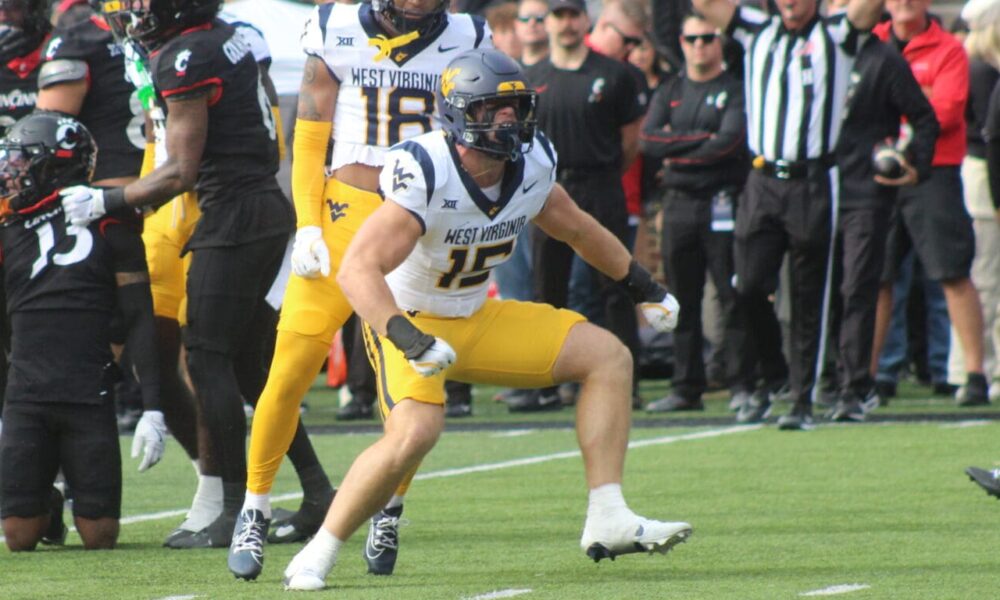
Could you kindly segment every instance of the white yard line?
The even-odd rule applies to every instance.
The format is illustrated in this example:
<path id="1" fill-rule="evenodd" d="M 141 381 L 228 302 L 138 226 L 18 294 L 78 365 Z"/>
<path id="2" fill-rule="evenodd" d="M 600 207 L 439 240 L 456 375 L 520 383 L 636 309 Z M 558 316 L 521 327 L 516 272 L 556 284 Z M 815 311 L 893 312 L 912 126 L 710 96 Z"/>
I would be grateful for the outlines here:
<path id="1" fill-rule="evenodd" d="M 818 596 L 828 596 L 844 594 L 871 588 L 871 586 L 866 584 L 840 584 L 821 589 L 801 593 L 798 595 L 811 597 Z"/>
<path id="2" fill-rule="evenodd" d="M 528 589 L 504 589 L 470 597 L 464 600 L 490 600 L 504 598 L 509 598 L 530 593 L 534 590 Z"/>
<path id="3" fill-rule="evenodd" d="M 975 427 L 984 426 L 990 424 L 990 421 L 982 420 L 966 420 L 952 423 L 948 423 L 941 425 L 941 428 L 948 429 L 957 429 Z"/>
<path id="4" fill-rule="evenodd" d="M 172 596 L 163 597 L 155 600 L 192 600 L 196 598 L 203 597 L 199 595 L 170 595 Z"/>
<path id="5" fill-rule="evenodd" d="M 518 437 L 535 433 L 539 430 L 533 429 L 511 429 L 513 430 L 503 431 L 491 434 L 490 437 L 497 438 Z"/>
<path id="6" fill-rule="evenodd" d="M 538 464 L 580 456 L 579 450 L 568 451 L 493 463 L 487 463 L 465 467 L 420 473 L 416 474 L 415 480 L 424 480 L 500 470 L 510 468 Z M 736 426 L 706 430 L 687 434 L 666 436 L 630 442 L 629 448 L 639 448 L 693 440 L 708 439 L 761 429 L 764 424 Z M 169 518 L 187 514 L 187 509 L 172 510 L 134 515 L 122 518 L 119 522 L 124 525 Z M 292 492 L 271 497 L 272 502 L 297 499 L 302 497 L 302 492 Z M 0 544 L 6 539 L 0 535 Z"/>

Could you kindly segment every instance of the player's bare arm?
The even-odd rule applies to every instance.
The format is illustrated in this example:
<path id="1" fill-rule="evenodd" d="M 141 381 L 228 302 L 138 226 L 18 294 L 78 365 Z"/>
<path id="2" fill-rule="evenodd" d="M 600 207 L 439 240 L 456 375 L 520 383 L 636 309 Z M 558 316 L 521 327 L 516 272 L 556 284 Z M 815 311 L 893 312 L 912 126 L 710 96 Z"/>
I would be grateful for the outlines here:
<path id="1" fill-rule="evenodd" d="M 63 82 L 45 87 L 39 90 L 36 108 L 42 110 L 57 111 L 76 116 L 80 113 L 84 101 L 90 87 L 85 77 L 79 80 Z M 50 65 L 61 61 L 55 61 L 46 65 Z"/>
<path id="2" fill-rule="evenodd" d="M 131 206 L 159 206 L 180 194 L 193 189 L 196 182 L 207 135 L 209 88 L 204 93 L 193 98 L 167 99 L 168 115 L 166 126 L 166 136 L 167 160 L 146 176 L 124 187 L 125 203 Z"/>
<path id="3" fill-rule="evenodd" d="M 556 184 L 549 195 L 544 209 L 534 220 L 535 224 L 551 237 L 570 245 L 583 260 L 615 281 L 623 280 L 628 273 L 631 255 L 619 240 L 589 214 L 580 209 L 560 184 Z"/>
<path id="4" fill-rule="evenodd" d="M 707 21 L 723 31 L 727 29 L 736 11 L 737 4 L 729 0 L 692 0 L 694 10 L 704 16 Z"/>
<path id="5" fill-rule="evenodd" d="M 337 276 L 337 281 L 345 295 L 360 317 L 381 334 L 386 334 L 386 323 L 392 317 L 401 314 L 384 277 L 403 262 L 413 249 L 422 233 L 420 224 L 412 214 L 394 202 L 386 201 L 361 226 L 348 248 Z"/>
<path id="6" fill-rule="evenodd" d="M 620 129 L 622 144 L 622 173 L 627 172 L 639 154 L 639 137 L 642 119 L 640 118 L 623 126 Z"/>
<path id="7" fill-rule="evenodd" d="M 860 30 L 866 31 L 872 28 L 878 23 L 883 11 L 884 0 L 851 0 L 847 7 L 847 19 L 854 27 Z"/>
<path id="8" fill-rule="evenodd" d="M 331 76 L 322 59 L 315 56 L 309 56 L 306 60 L 298 100 L 297 119 L 307 121 L 332 122 L 339 85 Z"/>

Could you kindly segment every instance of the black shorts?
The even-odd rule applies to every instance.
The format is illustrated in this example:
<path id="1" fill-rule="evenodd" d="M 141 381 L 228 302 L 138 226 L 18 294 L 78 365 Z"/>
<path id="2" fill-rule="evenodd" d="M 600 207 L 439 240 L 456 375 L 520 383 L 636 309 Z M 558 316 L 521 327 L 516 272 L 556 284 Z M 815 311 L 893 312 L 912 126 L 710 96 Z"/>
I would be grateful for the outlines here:
<path id="1" fill-rule="evenodd" d="M 287 244 L 288 237 L 284 234 L 235 246 L 199 248 L 193 250 L 187 278 L 187 325 L 184 332 L 184 344 L 189 349 L 200 349 L 232 356 L 239 352 L 244 344 L 252 339 L 252 322 L 274 312 L 266 303 L 265 299 L 278 273 Z"/>
<path id="2" fill-rule="evenodd" d="M 933 167 L 930 178 L 919 185 L 900 189 L 896 206 L 891 219 L 887 239 L 885 264 L 881 280 L 883 284 L 893 281 L 899 266 L 911 248 L 915 250 L 928 278 L 934 281 L 945 281 L 969 276 L 975 252 L 975 242 L 972 220 L 965 207 L 959 167 Z"/>
<path id="3" fill-rule="evenodd" d="M 120 448 L 113 402 L 110 397 L 101 405 L 31 402 L 18 401 L 17 397 L 9 397 L 3 409 L 3 430 L 0 443 L 0 518 L 17 517 L 28 518 L 48 513 L 51 488 L 60 467 L 73 494 L 73 515 L 87 519 L 120 518 L 122 481 Z"/>

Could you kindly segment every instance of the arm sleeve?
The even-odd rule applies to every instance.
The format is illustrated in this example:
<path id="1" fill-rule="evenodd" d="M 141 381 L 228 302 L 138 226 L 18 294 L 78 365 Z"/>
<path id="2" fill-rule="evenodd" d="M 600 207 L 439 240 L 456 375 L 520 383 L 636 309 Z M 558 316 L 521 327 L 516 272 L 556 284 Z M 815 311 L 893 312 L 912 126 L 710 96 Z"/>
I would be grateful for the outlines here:
<path id="1" fill-rule="evenodd" d="M 642 154 L 650 158 L 657 160 L 686 153 L 696 148 L 710 138 L 710 132 L 680 131 L 664 131 L 663 126 L 670 124 L 671 114 L 671 100 L 680 82 L 674 78 L 658 89 L 650 102 L 640 137 L 640 147 Z"/>
<path id="2" fill-rule="evenodd" d="M 759 9 L 746 6 L 739 6 L 734 13 L 732 18 L 725 32 L 727 36 L 742 44 L 747 49 L 756 36 L 767 24 L 769 20 L 769 16 L 763 11 Z"/>
<path id="3" fill-rule="evenodd" d="M 155 340 L 155 320 L 148 274 L 144 281 L 117 286 L 118 307 L 122 314 L 127 331 L 126 348 L 136 372 L 136 377 L 139 382 L 145 410 L 160 410 L 160 379 L 159 362 Z M 114 254 L 116 273 L 130 273 L 147 272 L 145 253 L 143 243 L 138 231 L 113 219 L 108 219 L 109 226 L 102 228 Z"/>
<path id="4" fill-rule="evenodd" d="M 323 195 L 326 180 L 325 171 L 327 151 L 332 131 L 332 123 L 297 119 L 295 124 L 293 142 L 292 181 L 292 193 L 298 227 L 313 226 L 321 226 Z"/>
<path id="5" fill-rule="evenodd" d="M 918 173 L 919 181 L 925 181 L 930 175 L 935 147 L 940 129 L 935 113 L 912 73 L 909 64 L 896 53 L 888 54 L 884 71 L 889 81 L 889 99 L 899 114 L 903 115 L 912 129 L 913 134 L 908 147 L 909 160 Z"/>
<path id="6" fill-rule="evenodd" d="M 673 159 L 677 164 L 712 164 L 729 158 L 746 146 L 746 119 L 744 109 L 743 95 L 739 85 L 735 85 L 725 92 L 729 98 L 724 98 L 725 105 L 719 128 L 714 135 L 687 154 Z M 721 101 L 717 96 L 717 102 Z"/>
<path id="7" fill-rule="evenodd" d="M 956 45 L 947 56 L 940 61 L 943 67 L 934 78 L 930 100 L 941 129 L 941 133 L 945 134 L 963 125 L 965 121 L 964 111 L 968 96 L 969 82 L 969 68 L 967 56 L 963 48 Z"/>

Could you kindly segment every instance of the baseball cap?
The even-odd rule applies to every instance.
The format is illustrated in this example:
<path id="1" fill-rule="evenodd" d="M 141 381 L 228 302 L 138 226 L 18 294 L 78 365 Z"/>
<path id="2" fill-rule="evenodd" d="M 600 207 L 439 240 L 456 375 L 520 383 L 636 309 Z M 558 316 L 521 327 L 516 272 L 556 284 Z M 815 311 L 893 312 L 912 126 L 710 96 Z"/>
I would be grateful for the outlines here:
<path id="1" fill-rule="evenodd" d="M 586 12 L 586 6 L 584 0 L 549 0 L 549 10 L 552 12 L 565 9 L 573 10 L 581 13 Z"/>

